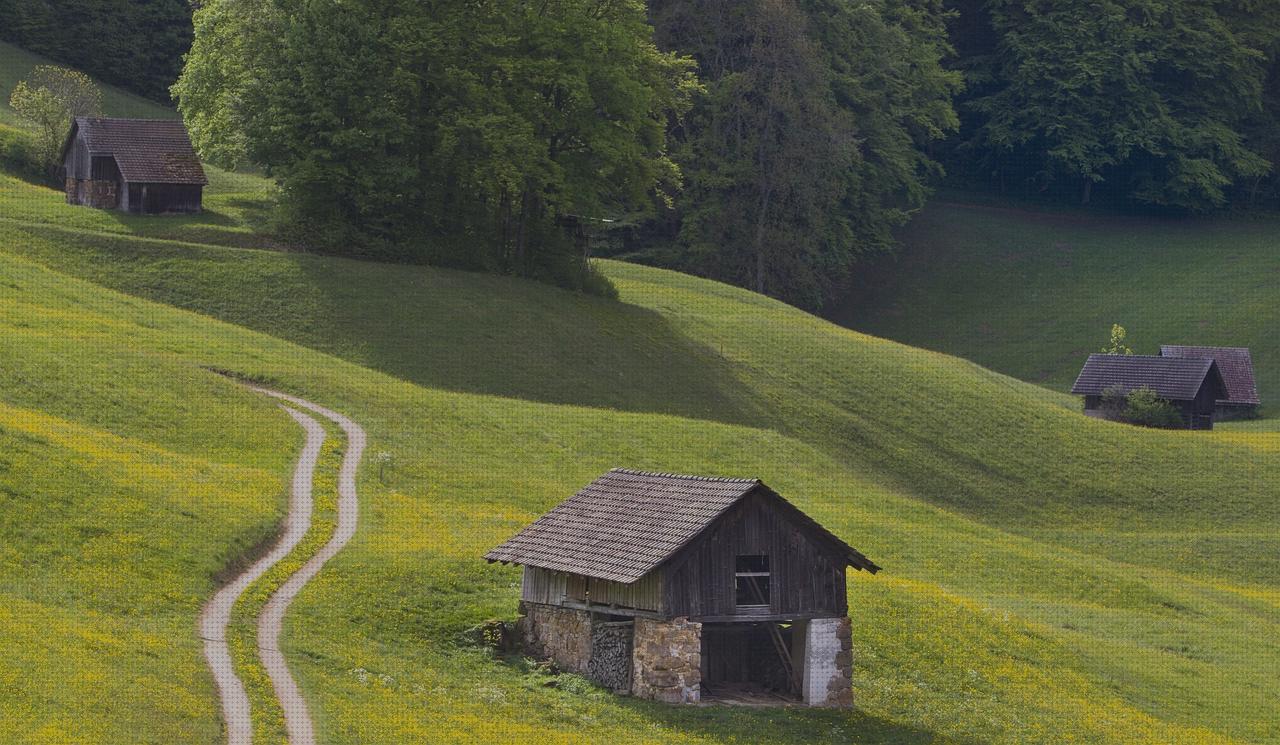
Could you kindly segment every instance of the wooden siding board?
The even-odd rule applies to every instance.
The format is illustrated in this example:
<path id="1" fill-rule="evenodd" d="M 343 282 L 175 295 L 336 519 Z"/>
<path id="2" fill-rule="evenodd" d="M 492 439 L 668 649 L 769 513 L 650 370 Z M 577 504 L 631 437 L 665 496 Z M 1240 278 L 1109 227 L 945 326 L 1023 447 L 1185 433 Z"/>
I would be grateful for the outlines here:
<path id="1" fill-rule="evenodd" d="M 752 617 L 756 615 L 821 614 L 838 615 L 847 609 L 843 558 L 825 550 L 820 544 L 807 540 L 802 528 L 770 506 L 763 495 L 755 494 L 744 499 L 701 538 L 689 546 L 666 570 L 665 611 L 671 616 L 706 617 Z M 767 609 L 742 609 L 736 605 L 734 567 L 737 555 L 761 553 L 770 556 L 770 603 Z M 819 580 L 825 575 L 831 582 Z"/>
<path id="2" fill-rule="evenodd" d="M 71 142 L 64 163 L 67 177 L 79 180 L 87 180 L 91 178 L 90 166 L 91 162 L 90 157 L 82 136 L 78 132 Z"/>
<path id="3" fill-rule="evenodd" d="M 530 602 L 551 605 L 564 605 L 567 601 L 582 602 L 589 601 L 592 606 L 614 606 L 654 612 L 661 610 L 661 577 L 655 573 L 630 584 L 625 584 L 526 566 L 522 578 L 521 599 Z"/>

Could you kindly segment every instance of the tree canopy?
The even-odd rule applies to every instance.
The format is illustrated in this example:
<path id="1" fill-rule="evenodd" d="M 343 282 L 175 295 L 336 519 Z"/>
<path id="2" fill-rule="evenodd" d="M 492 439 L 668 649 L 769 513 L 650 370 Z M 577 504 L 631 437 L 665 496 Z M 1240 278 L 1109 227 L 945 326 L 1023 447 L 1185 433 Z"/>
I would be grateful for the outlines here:
<path id="1" fill-rule="evenodd" d="M 169 101 L 169 87 L 177 77 L 182 65 L 182 57 L 192 42 L 191 3 L 186 0 L 0 0 L 0 38 L 156 101 Z"/>
<path id="2" fill-rule="evenodd" d="M 101 92 L 88 76 L 81 72 L 56 66 L 40 65 L 33 70 L 28 80 L 19 81 L 11 93 L 9 104 L 18 116 L 34 130 L 38 158 L 46 177 L 51 177 L 58 167 L 61 148 L 69 132 L 73 117 L 101 115 Z"/>
<path id="3" fill-rule="evenodd" d="M 1201 211 L 1225 204 L 1236 186 L 1253 184 L 1273 170 L 1262 142 L 1251 136 L 1249 122 L 1262 114 L 1269 56 L 1280 31 L 1275 12 L 1248 0 L 1065 0 L 1049 3 L 1032 0 L 960 0 L 951 6 L 966 19 L 952 26 L 961 52 L 958 62 L 972 80 L 971 93 L 961 106 L 966 115 L 965 146 L 958 151 L 970 169 L 993 176 L 1002 183 L 1022 183 L 1037 191 L 1073 191 L 1082 202 L 1090 202 L 1096 184 L 1131 202 Z"/>
<path id="4" fill-rule="evenodd" d="M 586 265 L 566 244 L 556 220 L 595 217 L 660 201 L 678 188 L 681 173 L 667 153 L 666 126 L 684 112 L 695 84 L 691 62 L 657 49 L 639 0 L 543 0 L 536 2 L 475 3 L 467 0 L 211 0 L 195 14 L 195 42 L 175 92 L 199 150 L 223 163 L 245 157 L 266 167 L 281 183 L 283 207 L 295 227 L 310 226 L 310 238 L 338 251 L 383 253 L 555 278 L 572 283 Z M 426 250 L 422 235 L 454 237 Z"/>
<path id="5" fill-rule="evenodd" d="M 819 307 L 841 288 L 857 256 L 892 246 L 891 230 L 924 202 L 928 178 L 938 170 L 923 148 L 956 125 L 949 99 L 960 78 L 942 69 L 939 61 L 948 48 L 940 7 L 936 3 L 890 0 L 856 4 L 833 0 L 657 0 L 651 4 L 660 44 L 695 57 L 707 88 L 684 123 L 675 129 L 676 157 L 685 169 L 687 187 L 666 227 L 683 250 L 675 263 L 687 269 L 740 284 L 809 307 Z"/>

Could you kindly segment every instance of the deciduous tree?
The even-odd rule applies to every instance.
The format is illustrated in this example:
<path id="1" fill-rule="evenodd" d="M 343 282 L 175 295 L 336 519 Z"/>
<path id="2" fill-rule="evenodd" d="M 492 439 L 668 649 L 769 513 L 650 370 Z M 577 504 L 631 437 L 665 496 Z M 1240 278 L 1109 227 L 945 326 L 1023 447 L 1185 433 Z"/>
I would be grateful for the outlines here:
<path id="1" fill-rule="evenodd" d="M 947 46 L 940 8 L 934 3 L 886 1 L 854 4 L 835 0 L 659 0 L 651 3 L 660 44 L 695 56 L 708 89 L 686 122 L 676 129 L 677 159 L 685 170 L 687 186 L 678 203 L 673 237 L 685 248 L 675 262 L 681 267 L 736 283 L 809 307 L 819 307 L 840 288 L 857 256 L 892 245 L 891 229 L 924 201 L 927 177 L 937 168 L 922 150 L 956 123 L 949 101 L 959 76 L 943 71 L 938 63 Z"/>
<path id="2" fill-rule="evenodd" d="M 33 128 L 36 134 L 39 158 L 49 177 L 54 174 L 59 164 L 60 151 L 74 117 L 101 115 L 101 92 L 88 76 L 78 71 L 55 66 L 42 65 L 35 68 L 28 80 L 19 81 L 12 92 L 9 103 L 21 119 Z"/>
<path id="3" fill-rule="evenodd" d="M 956 44 L 971 55 L 959 61 L 974 79 L 974 96 L 963 105 L 974 121 L 966 127 L 969 158 L 982 161 L 1001 182 L 1022 182 L 1039 191 L 1070 189 L 1087 204 L 1098 184 L 1131 201 L 1161 206 L 1204 211 L 1224 204 L 1233 185 L 1256 183 L 1272 166 L 1246 136 L 1245 119 L 1261 110 L 1267 38 L 1274 39 L 1277 26 L 1259 28 L 1256 22 L 1264 18 L 1235 0 L 1065 0 L 1049 3 L 1033 0 L 956 0 L 954 6 L 990 24 L 955 26 L 974 36 Z"/>
<path id="4" fill-rule="evenodd" d="M 690 62 L 657 50 L 639 0 L 552 0 L 482 3 L 459 0 L 212 0 L 195 14 L 196 41 L 175 93 L 201 153 L 227 162 L 242 157 L 265 166 L 282 184 L 282 205 L 294 226 L 311 228 L 312 239 L 344 252 L 375 251 L 521 273 L 581 276 L 584 260 L 569 253 L 554 222 L 566 215 L 595 217 L 643 204 L 677 187 L 680 174 L 666 150 L 666 124 L 681 114 L 695 85 Z M 423 251 L 426 244 L 443 245 L 446 235 L 458 249 Z"/>

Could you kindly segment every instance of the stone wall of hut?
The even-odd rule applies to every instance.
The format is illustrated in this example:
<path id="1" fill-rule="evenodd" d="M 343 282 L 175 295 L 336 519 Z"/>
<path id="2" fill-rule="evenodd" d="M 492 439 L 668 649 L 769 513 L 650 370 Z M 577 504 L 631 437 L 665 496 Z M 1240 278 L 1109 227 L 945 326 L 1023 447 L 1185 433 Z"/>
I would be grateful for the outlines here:
<path id="1" fill-rule="evenodd" d="M 525 651 L 534 657 L 549 660 L 563 671 L 584 675 L 588 675 L 592 648 L 592 625 L 590 615 L 587 611 L 540 604 L 522 602 L 520 606 L 521 615 L 517 623 L 517 630 Z"/>
<path id="2" fill-rule="evenodd" d="M 637 618 L 634 627 L 634 643 L 632 693 L 639 697 L 670 703 L 696 703 L 700 701 L 701 667 L 701 624 L 680 617 L 667 621 Z"/>

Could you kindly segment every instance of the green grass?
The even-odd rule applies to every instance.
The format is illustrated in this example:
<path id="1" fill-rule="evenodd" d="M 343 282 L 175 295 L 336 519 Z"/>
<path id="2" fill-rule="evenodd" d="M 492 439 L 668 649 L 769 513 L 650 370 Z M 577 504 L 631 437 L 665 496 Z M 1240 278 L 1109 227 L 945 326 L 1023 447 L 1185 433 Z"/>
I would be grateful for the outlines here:
<path id="1" fill-rule="evenodd" d="M 205 163 L 204 169 L 210 183 L 205 191 L 204 210 L 201 214 L 167 216 L 162 220 L 115 211 L 63 209 L 64 205 L 49 199 L 49 189 L 0 171 L 0 201 L 5 207 L 0 213 L 0 229 L 8 221 L 49 225 L 84 233 L 97 232 L 244 247 L 277 248 L 280 241 L 267 237 L 269 212 L 275 193 L 274 183 L 254 173 L 230 172 Z M 7 128 L 21 128 L 22 124 L 8 105 L 11 89 L 36 66 L 51 61 L 0 41 L 0 135 Z M 147 118 L 173 118 L 179 116 L 174 109 L 108 85 L 102 85 L 104 113 L 109 116 Z"/>
<path id="2" fill-rule="evenodd" d="M 20 123 L 9 104 L 10 94 L 18 82 L 27 78 L 36 65 L 57 63 L 8 43 L 0 42 L 0 123 L 14 125 Z M 107 84 L 98 82 L 103 94 L 103 112 L 108 116 L 131 118 L 174 118 L 178 116 L 174 109 Z"/>
<path id="3" fill-rule="evenodd" d="M 271 182 L 254 174 L 228 172 L 206 164 L 205 171 L 210 181 L 203 202 L 203 211 L 196 214 L 166 215 L 162 219 L 112 210 L 83 209 L 50 199 L 50 195 L 59 193 L 39 184 L 34 184 L 0 171 L 0 201 L 5 207 L 0 213 L 0 228 L 36 226 L 45 231 L 69 231 L 76 235 L 105 234 L 193 243 L 211 243 L 222 246 L 277 248 L 280 242 L 264 235 L 276 189 Z"/>
<path id="4" fill-rule="evenodd" d="M 1195 344 L 1251 347 L 1263 405 L 1280 396 L 1280 308 L 1274 300 L 1280 273 L 1276 218 L 1143 218 L 1093 214 L 1077 211 L 1049 212 L 938 202 L 924 210 L 902 233 L 902 254 L 882 267 L 852 303 L 834 311 L 833 317 L 850 327 L 906 343 L 962 356 L 1001 372 L 1060 391 L 1068 391 L 1087 354 L 1106 344 L 1112 323 L 1124 325 L 1136 353 L 1158 354 L 1160 344 Z"/>
<path id="5" fill-rule="evenodd" d="M 218 712 L 194 637 L 196 612 L 223 563 L 271 533 L 300 432 L 278 408 L 206 368 L 236 370 L 353 415 L 370 431 L 370 452 L 393 455 L 384 484 L 371 466 L 362 470 L 362 524 L 354 542 L 301 595 L 287 622 L 285 643 L 326 742 L 914 742 L 1280 742 L 1274 672 L 1280 664 L 1280 503 L 1280 438 L 1268 432 L 1168 433 L 1085 420 L 1069 398 L 957 359 L 850 332 L 748 292 L 660 270 L 604 262 L 621 293 L 617 303 L 508 278 L 216 245 L 224 235 L 169 218 L 113 223 L 115 215 L 62 205 L 56 191 L 0 186 L 0 229 L 0 428 L 47 442 L 0 474 L 5 521 L 0 536 L 0 607 L 25 621 L 19 636 L 0 624 L 0 698 L 22 702 L 0 722 L 0 741 L 64 742 L 76 739 L 111 742 L 217 742 Z M 605 469 L 614 466 L 761 477 L 887 569 L 879 575 L 850 574 L 850 602 L 855 630 L 855 712 L 670 707 L 616 697 L 461 643 L 466 628 L 515 613 L 519 570 L 485 565 L 479 555 Z M 75 526 L 89 524 L 109 551 L 79 561 Z M 96 684 L 126 685 L 131 697 L 80 695 Z M 279 733 L 276 714 L 262 706 L 261 733 Z M 143 630 L 165 648 L 139 644 Z"/>

